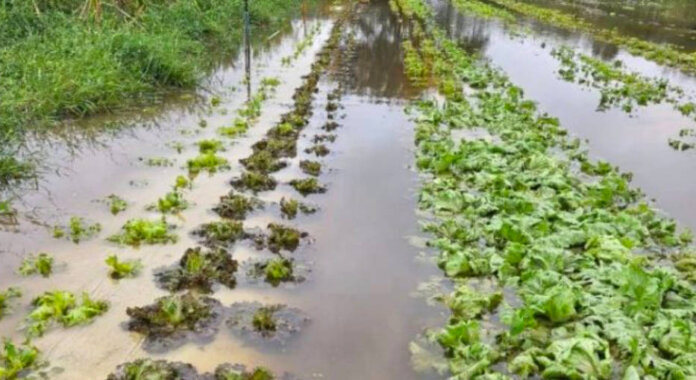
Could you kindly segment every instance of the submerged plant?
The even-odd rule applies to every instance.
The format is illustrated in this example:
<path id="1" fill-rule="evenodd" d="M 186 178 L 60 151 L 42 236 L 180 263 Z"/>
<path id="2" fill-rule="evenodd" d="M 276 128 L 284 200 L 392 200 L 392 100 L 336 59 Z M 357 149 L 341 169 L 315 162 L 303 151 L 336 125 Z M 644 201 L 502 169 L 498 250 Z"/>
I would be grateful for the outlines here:
<path id="1" fill-rule="evenodd" d="M 268 225 L 270 233 L 267 239 L 267 244 L 270 250 L 274 252 L 278 252 L 282 249 L 293 251 L 299 246 L 300 240 L 303 237 L 307 236 L 307 234 L 291 227 L 286 226 L 279 224 L 272 223 Z"/>
<path id="2" fill-rule="evenodd" d="M 218 128 L 218 132 L 221 136 L 232 138 L 240 136 L 247 132 L 250 126 L 248 119 L 244 118 L 237 118 L 232 126 Z"/>
<path id="3" fill-rule="evenodd" d="M 287 199 L 283 197 L 280 202 L 281 212 L 285 218 L 293 219 L 298 215 L 298 210 L 303 212 L 305 214 L 310 214 L 316 212 L 316 208 L 314 207 L 298 201 L 294 199 Z"/>
<path id="4" fill-rule="evenodd" d="M 11 287 L 4 291 L 0 291 L 0 319 L 2 319 L 10 308 L 10 301 L 14 299 L 23 296 L 19 288 Z"/>
<path id="5" fill-rule="evenodd" d="M 40 253 L 38 256 L 31 255 L 23 260 L 19 268 L 19 273 L 23 276 L 30 276 L 36 274 L 38 274 L 46 278 L 52 274 L 53 268 L 54 259 L 46 253 Z"/>
<path id="6" fill-rule="evenodd" d="M 304 196 L 311 194 L 322 193 L 326 192 L 326 188 L 318 182 L 317 178 L 308 178 L 304 179 L 295 179 L 290 181 L 290 185 L 297 191 Z"/>
<path id="7" fill-rule="evenodd" d="M 112 215 L 116 215 L 126 210 L 128 206 L 128 203 L 117 195 L 112 194 L 107 197 L 106 200 L 109 206 L 109 209 Z"/>
<path id="8" fill-rule="evenodd" d="M 182 193 L 178 191 L 170 191 L 163 197 L 159 199 L 156 204 L 148 207 L 149 210 L 156 210 L 164 214 L 177 213 L 187 209 L 189 205 L 188 201 L 185 200 Z"/>
<path id="9" fill-rule="evenodd" d="M 59 324 L 66 328 L 89 323 L 96 317 L 103 314 L 108 310 L 109 306 L 106 301 L 98 300 L 92 300 L 87 293 L 83 293 L 80 303 L 77 298 L 73 293 L 65 291 L 51 291 L 35 298 L 32 302 L 33 309 L 27 317 L 27 334 L 32 337 L 42 336 L 49 327 L 54 323 Z"/>
<path id="10" fill-rule="evenodd" d="M 70 220 L 67 229 L 61 226 L 55 226 L 53 229 L 53 237 L 57 239 L 63 238 L 67 235 L 70 240 L 76 244 L 83 240 L 91 238 L 101 232 L 101 224 L 97 223 L 91 224 L 87 223 L 83 218 L 74 216 L 70 218 Z"/>
<path id="11" fill-rule="evenodd" d="M 11 340 L 4 340 L 2 349 L 0 352 L 0 379 L 7 380 L 26 377 L 28 371 L 32 369 L 38 362 L 39 352 L 37 348 L 29 345 L 15 345 Z"/>
<path id="12" fill-rule="evenodd" d="M 257 367 L 252 370 L 248 370 L 243 366 L 237 366 L 221 365 L 214 371 L 214 380 L 273 380 L 276 378 L 270 370 L 262 367 Z"/>
<path id="13" fill-rule="evenodd" d="M 306 153 L 312 153 L 316 155 L 317 156 L 322 157 L 327 155 L 331 152 L 330 151 L 326 146 L 325 144 L 316 144 L 311 147 L 306 149 L 305 150 Z"/>
<path id="14" fill-rule="evenodd" d="M 116 279 L 131 278 L 135 277 L 139 274 L 142 269 L 142 264 L 141 260 L 130 260 L 120 261 L 116 255 L 112 255 L 107 258 L 105 262 L 109 269 L 109 275 L 112 279 Z"/>
<path id="15" fill-rule="evenodd" d="M 193 234 L 202 238 L 203 238 L 203 244 L 208 247 L 225 247 L 230 245 L 239 239 L 245 236 L 244 228 L 241 222 L 224 220 L 203 224 Z"/>
<path id="16" fill-rule="evenodd" d="M 232 181 L 232 185 L 239 190 L 249 190 L 255 193 L 263 191 L 269 191 L 275 189 L 277 183 L 275 179 L 264 173 L 254 172 L 247 171 L 243 173 L 241 177 Z"/>
<path id="17" fill-rule="evenodd" d="M 148 166 L 153 167 L 170 167 L 174 165 L 174 161 L 170 159 L 164 157 L 160 157 L 142 158 L 142 157 L 138 159 L 143 162 Z"/>
<path id="18" fill-rule="evenodd" d="M 275 172 L 284 168 L 287 166 L 287 162 L 279 160 L 270 152 L 266 150 L 258 150 L 245 159 L 241 159 L 240 161 L 247 170 L 263 173 L 268 173 Z"/>
<path id="19" fill-rule="evenodd" d="M 321 167 L 322 167 L 321 163 L 320 163 L 316 161 L 306 160 L 302 160 L 300 163 L 300 167 L 304 173 L 310 175 L 315 176 L 319 176 L 321 173 Z"/>
<path id="20" fill-rule="evenodd" d="M 274 313 L 279 310 L 279 305 L 273 305 L 271 306 L 263 306 L 257 309 L 252 318 L 252 325 L 257 332 L 261 333 L 262 336 L 272 335 L 272 333 L 276 331 L 277 325 L 276 320 L 274 317 Z"/>
<path id="21" fill-rule="evenodd" d="M 197 143 L 199 150 L 200 154 L 214 154 L 225 150 L 222 142 L 218 140 L 214 139 L 210 139 L 206 140 L 202 140 Z"/>
<path id="22" fill-rule="evenodd" d="M 228 160 L 211 152 L 206 153 L 201 153 L 196 157 L 187 161 L 188 172 L 192 175 L 196 175 L 203 171 L 206 171 L 211 174 L 221 170 L 226 170 L 230 168 Z"/>
<path id="23" fill-rule="evenodd" d="M 241 220 L 245 219 L 248 213 L 257 209 L 263 207 L 263 203 L 259 200 L 255 198 L 245 196 L 241 194 L 230 193 L 230 194 L 221 197 L 219 204 L 214 207 L 213 210 L 222 217 L 237 220 Z"/>
<path id="24" fill-rule="evenodd" d="M 175 180 L 175 183 L 173 187 L 175 192 L 179 190 L 187 188 L 191 188 L 192 184 L 191 180 L 187 179 L 186 177 L 182 175 L 178 175 Z"/>
<path id="25" fill-rule="evenodd" d="M 157 273 L 156 277 L 161 286 L 170 291 L 178 291 L 186 289 L 197 290 L 206 293 L 210 293 L 215 282 L 219 283 L 230 288 L 234 288 L 236 284 L 235 272 L 237 271 L 238 264 L 226 250 L 220 248 L 204 251 L 200 248 L 194 248 L 192 249 L 187 249 L 184 255 L 179 262 L 174 268 L 164 270 Z"/>
<path id="26" fill-rule="evenodd" d="M 255 263 L 251 274 L 257 277 L 263 277 L 265 281 L 277 287 L 282 282 L 287 282 L 296 280 L 293 274 L 293 264 L 291 260 L 281 257 L 277 257 L 263 262 Z"/>
<path id="27" fill-rule="evenodd" d="M 150 338 L 166 337 L 181 331 L 198 331 L 204 323 L 214 317 L 213 306 L 218 303 L 211 298 L 198 296 L 192 293 L 186 293 L 162 297 L 156 300 L 154 304 L 142 307 L 131 307 L 126 310 L 127 315 L 132 319 L 127 324 L 128 329 L 145 335 Z"/>
<path id="28" fill-rule="evenodd" d="M 132 362 L 125 363 L 118 366 L 115 372 L 108 376 L 106 380 L 190 380 L 194 380 L 199 378 L 198 373 L 192 365 L 178 362 L 171 362 L 163 360 L 143 359 L 139 359 Z"/>
<path id="29" fill-rule="evenodd" d="M 163 217 L 161 220 L 132 219 L 126 222 L 120 234 L 113 235 L 107 239 L 114 243 L 136 246 L 143 244 L 163 244 L 176 242 L 178 239 L 176 235 L 171 233 L 172 228 Z"/>

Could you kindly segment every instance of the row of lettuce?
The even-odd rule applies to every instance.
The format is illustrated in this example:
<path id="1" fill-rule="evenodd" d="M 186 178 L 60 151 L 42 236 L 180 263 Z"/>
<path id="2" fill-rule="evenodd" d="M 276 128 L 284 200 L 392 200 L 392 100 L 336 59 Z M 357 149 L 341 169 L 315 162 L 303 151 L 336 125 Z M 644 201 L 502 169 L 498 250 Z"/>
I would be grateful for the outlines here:
<path id="1" fill-rule="evenodd" d="M 438 263 L 455 288 L 443 298 L 451 313 L 447 325 L 431 334 L 444 350 L 453 379 L 529 377 L 595 379 L 684 378 L 696 376 L 696 295 L 693 286 L 696 257 L 691 247 L 692 235 L 687 231 L 679 231 L 675 222 L 661 216 L 630 183 L 631 176 L 604 162 L 592 162 L 578 139 L 572 139 L 553 117 L 543 113 L 499 70 L 461 48 L 438 28 L 424 0 L 391 0 L 392 8 L 412 27 L 405 43 L 407 72 L 416 83 L 436 85 L 443 100 L 422 100 L 412 106 L 417 115 L 416 137 L 418 169 L 425 175 L 420 195 L 420 207 L 434 216 L 424 226 L 432 235 L 430 245 L 438 250 Z"/>

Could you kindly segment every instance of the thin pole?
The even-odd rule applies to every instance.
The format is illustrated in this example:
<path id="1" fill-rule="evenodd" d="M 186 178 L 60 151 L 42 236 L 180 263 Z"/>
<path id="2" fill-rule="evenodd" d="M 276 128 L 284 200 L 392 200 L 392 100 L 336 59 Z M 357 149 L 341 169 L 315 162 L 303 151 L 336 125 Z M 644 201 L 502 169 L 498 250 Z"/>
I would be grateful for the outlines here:
<path id="1" fill-rule="evenodd" d="M 244 30 L 245 52 L 245 68 L 247 87 L 247 92 L 248 100 L 251 101 L 251 57 L 250 26 L 249 3 L 248 5 L 249 0 L 244 0 Z"/>

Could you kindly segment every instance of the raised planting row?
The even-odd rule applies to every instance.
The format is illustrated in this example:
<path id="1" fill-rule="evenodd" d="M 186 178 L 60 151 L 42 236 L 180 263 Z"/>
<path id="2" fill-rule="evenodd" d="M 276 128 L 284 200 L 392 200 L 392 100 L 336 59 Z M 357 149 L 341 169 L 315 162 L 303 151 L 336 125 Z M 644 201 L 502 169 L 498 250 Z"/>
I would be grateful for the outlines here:
<path id="1" fill-rule="evenodd" d="M 420 207 L 434 216 L 424 227 L 433 237 L 429 244 L 438 250 L 438 263 L 454 287 L 454 292 L 441 296 L 451 313 L 448 324 L 430 335 L 444 349 L 453 379 L 533 377 L 584 379 L 638 378 L 681 379 L 696 376 L 696 346 L 692 337 L 696 327 L 696 295 L 693 281 L 694 257 L 689 231 L 679 232 L 675 222 L 662 217 L 629 182 L 631 177 L 607 165 L 590 161 L 578 140 L 571 139 L 555 118 L 542 113 L 500 71 L 468 54 L 436 27 L 431 14 L 421 0 L 393 0 L 404 21 L 415 23 L 412 46 L 438 46 L 435 51 L 419 52 L 444 98 L 440 103 L 428 99 L 414 104 L 417 115 L 416 139 L 418 168 L 425 176 L 420 195 Z"/>

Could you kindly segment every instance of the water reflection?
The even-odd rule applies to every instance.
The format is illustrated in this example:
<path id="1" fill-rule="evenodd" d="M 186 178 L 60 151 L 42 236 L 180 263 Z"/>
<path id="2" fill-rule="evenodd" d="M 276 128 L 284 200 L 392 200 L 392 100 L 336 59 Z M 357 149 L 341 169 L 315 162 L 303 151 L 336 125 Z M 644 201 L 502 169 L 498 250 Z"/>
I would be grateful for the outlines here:
<path id="1" fill-rule="evenodd" d="M 386 0 L 375 0 L 369 7 L 358 13 L 353 25 L 353 29 L 356 34 L 356 52 L 357 58 L 353 67 L 354 86 L 353 90 L 358 94 L 386 98 L 399 98 L 412 96 L 418 92 L 409 83 L 404 73 L 402 58 L 402 37 L 406 32 L 407 26 L 400 23 L 397 17 L 393 15 Z"/>

